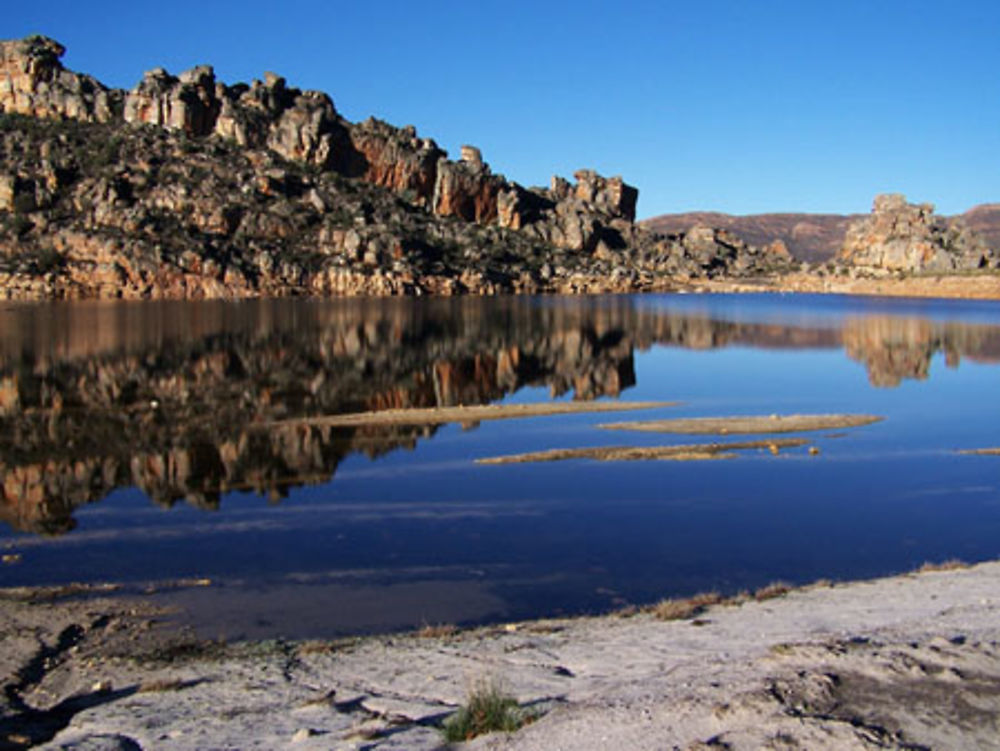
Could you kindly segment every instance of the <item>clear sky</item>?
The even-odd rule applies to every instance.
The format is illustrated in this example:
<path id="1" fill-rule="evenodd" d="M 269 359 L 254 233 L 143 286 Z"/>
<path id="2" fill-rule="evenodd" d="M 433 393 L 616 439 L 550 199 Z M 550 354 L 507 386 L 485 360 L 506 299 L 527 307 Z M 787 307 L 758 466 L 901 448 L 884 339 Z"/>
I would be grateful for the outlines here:
<path id="1" fill-rule="evenodd" d="M 549 177 L 587 167 L 622 176 L 640 189 L 639 216 L 698 209 L 743 213 L 771 211 L 867 212 L 876 192 L 905 192 L 911 200 L 934 202 L 942 213 L 958 213 L 979 203 L 1000 201 L 1000 0 L 907 1 L 887 0 L 704 0 L 645 2 L 464 1 L 427 3 L 380 0 L 337 2 L 174 0 L 159 3 L 49 0 L 13 3 L 3 11 L 0 36 L 11 38 L 44 32 L 68 46 L 64 64 L 113 86 L 132 88 L 146 69 L 161 66 L 175 73 L 200 63 L 210 63 L 224 82 L 250 81 L 269 69 L 286 77 L 290 85 L 327 91 L 344 117 L 354 121 L 374 115 L 397 125 L 413 124 L 456 157 L 460 144 L 478 145 L 492 168 L 525 185 L 548 184 Z"/>

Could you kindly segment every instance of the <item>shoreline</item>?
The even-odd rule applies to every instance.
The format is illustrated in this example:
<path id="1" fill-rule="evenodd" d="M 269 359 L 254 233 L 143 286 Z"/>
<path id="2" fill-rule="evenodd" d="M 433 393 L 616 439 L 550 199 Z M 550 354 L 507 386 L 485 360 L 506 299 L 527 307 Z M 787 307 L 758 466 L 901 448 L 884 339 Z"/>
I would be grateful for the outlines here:
<path id="1" fill-rule="evenodd" d="M 428 278 L 426 288 L 418 284 L 401 291 L 391 286 L 360 283 L 354 290 L 339 294 L 317 293 L 297 287 L 262 291 L 229 289 L 223 286 L 154 290 L 136 296 L 121 290 L 84 294 L 82 290 L 65 289 L 54 291 L 41 287 L 5 286 L 0 278 L 0 303 L 60 302 L 101 302 L 243 300 L 279 298 L 298 298 L 318 300 L 421 297 L 434 298 L 462 297 L 547 296 L 558 295 L 575 296 L 608 294 L 721 293 L 829 294 L 946 299 L 1000 300 L 1000 273 L 991 272 L 958 274 L 932 273 L 895 277 L 886 272 L 879 275 L 837 275 L 794 272 L 742 278 L 642 278 L 636 281 L 610 279 L 606 276 L 575 273 L 556 285 L 536 285 L 523 288 L 478 288 L 440 293 L 436 291 L 450 289 L 440 278 Z"/>
<path id="2" fill-rule="evenodd" d="M 7 599 L 2 610 L 3 711 L 0 715 L 0 748 L 192 749 L 210 747 L 432 749 L 444 744 L 437 725 L 463 702 L 470 686 L 493 681 L 541 717 L 516 733 L 484 735 L 466 745 L 474 749 L 629 748 L 829 748 L 997 747 L 1000 689 L 1000 560 L 955 570 L 936 570 L 847 583 L 811 585 L 774 598 L 710 605 L 675 620 L 660 620 L 651 612 L 531 621 L 457 631 L 431 627 L 422 632 L 303 642 L 268 641 L 227 644 L 199 639 L 163 620 L 168 614 L 141 599 L 96 597 L 34 604 Z"/>

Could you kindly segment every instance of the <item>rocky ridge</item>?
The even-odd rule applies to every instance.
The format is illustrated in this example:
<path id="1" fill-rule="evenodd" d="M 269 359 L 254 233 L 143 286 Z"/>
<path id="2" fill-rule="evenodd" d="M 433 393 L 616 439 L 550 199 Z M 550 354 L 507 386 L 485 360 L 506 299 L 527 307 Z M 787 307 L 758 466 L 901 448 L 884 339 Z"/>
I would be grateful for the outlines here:
<path id="1" fill-rule="evenodd" d="M 269 73 L 260 81 L 230 85 L 217 81 L 211 66 L 200 66 L 175 76 L 160 68 L 149 71 L 131 91 L 114 90 L 60 65 L 64 48 L 49 38 L 0 42 L 0 295 L 7 297 L 221 297 L 296 294 L 381 294 L 621 291 L 667 286 L 670 278 L 760 274 L 782 268 L 792 260 L 780 245 L 758 249 L 723 231 L 707 230 L 662 236 L 634 224 L 637 190 L 618 177 L 607 178 L 585 169 L 575 173 L 573 183 L 555 176 L 548 188 L 525 188 L 491 171 L 478 149 L 467 146 L 456 161 L 411 126 L 399 128 L 374 119 L 354 124 L 340 116 L 328 94 L 289 87 L 282 77 Z"/>

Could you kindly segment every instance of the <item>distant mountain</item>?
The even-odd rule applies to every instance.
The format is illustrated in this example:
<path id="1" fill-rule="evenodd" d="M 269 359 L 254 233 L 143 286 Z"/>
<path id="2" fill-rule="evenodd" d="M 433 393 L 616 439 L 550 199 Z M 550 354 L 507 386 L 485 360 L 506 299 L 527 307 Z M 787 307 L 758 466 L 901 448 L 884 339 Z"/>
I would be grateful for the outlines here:
<path id="1" fill-rule="evenodd" d="M 667 234 L 686 232 L 693 226 L 700 224 L 728 230 L 751 245 L 761 246 L 780 239 L 795 258 L 812 262 L 821 262 L 831 259 L 841 247 L 848 225 L 867 216 L 862 214 L 844 215 L 836 214 L 772 213 L 740 216 L 716 212 L 687 212 L 675 214 L 666 214 L 643 220 L 640 224 L 648 229 Z M 982 204 L 960 215 L 971 229 L 981 235 L 991 249 L 1000 250 L 1000 204 Z"/>

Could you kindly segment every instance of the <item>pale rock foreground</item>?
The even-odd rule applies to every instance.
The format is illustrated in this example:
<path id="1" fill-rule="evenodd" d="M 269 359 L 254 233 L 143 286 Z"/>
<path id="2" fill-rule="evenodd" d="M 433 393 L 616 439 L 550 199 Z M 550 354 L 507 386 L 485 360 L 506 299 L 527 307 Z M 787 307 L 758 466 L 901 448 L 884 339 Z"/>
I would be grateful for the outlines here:
<path id="1" fill-rule="evenodd" d="M 468 687 L 481 680 L 500 680 L 521 702 L 545 713 L 538 721 L 512 735 L 486 735 L 467 744 L 476 749 L 853 748 L 1000 748 L 1000 563 L 987 563 L 965 570 L 929 573 L 798 591 L 784 598 L 709 609 L 696 620 L 663 622 L 646 615 L 535 622 L 475 630 L 451 637 L 392 636 L 329 643 L 209 645 L 151 628 L 141 605 L 127 609 L 119 599 L 52 605 L 11 604 L 3 609 L 3 671 L 7 676 L 2 726 L 9 739 L 25 741 L 49 723 L 48 749 L 204 749 L 208 748 L 381 749 L 431 749 L 443 745 L 435 725 L 461 702 Z M 48 643 L 47 659 L 16 675 Z"/>

